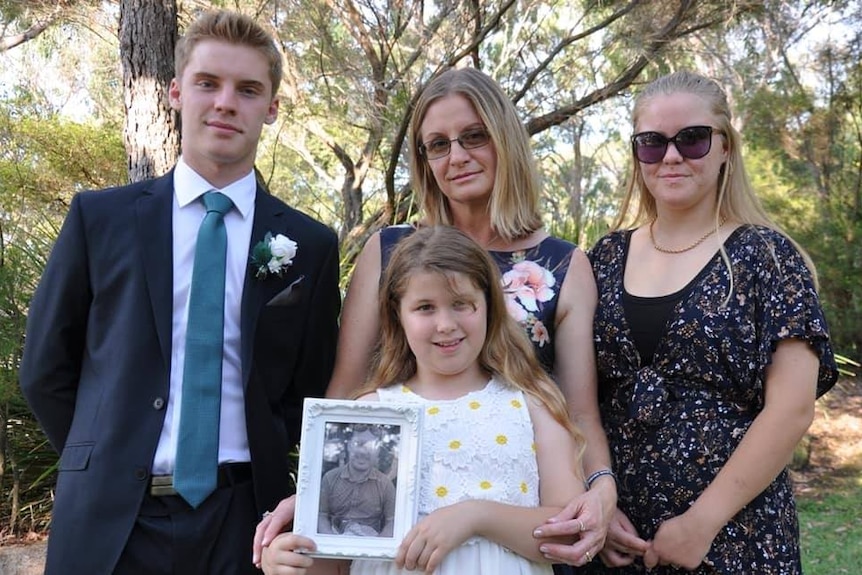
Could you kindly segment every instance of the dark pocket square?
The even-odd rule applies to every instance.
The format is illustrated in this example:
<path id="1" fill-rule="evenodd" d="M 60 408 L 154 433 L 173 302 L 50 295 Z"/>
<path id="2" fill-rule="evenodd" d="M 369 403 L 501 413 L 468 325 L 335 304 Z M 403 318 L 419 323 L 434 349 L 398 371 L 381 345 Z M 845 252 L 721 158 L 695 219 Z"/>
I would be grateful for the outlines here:
<path id="1" fill-rule="evenodd" d="M 299 302 L 302 291 L 302 283 L 304 279 L 304 274 L 294 281 L 286 288 L 277 294 L 267 302 L 266 306 L 289 306 L 297 304 Z"/>

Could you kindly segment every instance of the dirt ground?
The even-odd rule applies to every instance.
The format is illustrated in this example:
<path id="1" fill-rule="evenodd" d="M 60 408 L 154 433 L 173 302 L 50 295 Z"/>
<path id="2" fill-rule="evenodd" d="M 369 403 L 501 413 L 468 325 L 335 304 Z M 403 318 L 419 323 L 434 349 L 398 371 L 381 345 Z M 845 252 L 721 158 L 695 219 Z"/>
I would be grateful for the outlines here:
<path id="1" fill-rule="evenodd" d="M 862 376 L 854 379 L 841 379 L 835 387 L 817 402 L 815 419 L 803 443 L 807 442 L 808 464 L 799 470 L 792 472 L 796 487 L 797 496 L 801 498 L 819 498 L 826 492 L 857 481 L 862 473 Z"/>
<path id="2" fill-rule="evenodd" d="M 839 489 L 858 480 L 862 473 L 862 376 L 854 379 L 843 379 L 825 396 L 817 402 L 815 419 L 804 441 L 801 459 L 807 462 L 792 474 L 796 487 L 797 496 L 801 498 L 819 498 L 829 491 Z M 0 541 L 0 575 L 38 575 L 42 573 L 44 562 L 45 538 L 37 534 L 31 534 L 25 541 Z"/>

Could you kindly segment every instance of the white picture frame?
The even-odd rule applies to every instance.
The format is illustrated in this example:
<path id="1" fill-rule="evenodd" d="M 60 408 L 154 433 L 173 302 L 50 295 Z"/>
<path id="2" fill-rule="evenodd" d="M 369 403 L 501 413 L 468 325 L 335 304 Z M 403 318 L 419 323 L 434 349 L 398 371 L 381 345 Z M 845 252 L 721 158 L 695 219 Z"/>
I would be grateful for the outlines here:
<path id="1" fill-rule="evenodd" d="M 419 404 L 305 398 L 304 403 L 297 483 L 297 498 L 293 531 L 315 540 L 317 550 L 308 554 L 317 557 L 352 559 L 362 558 L 381 559 L 394 559 L 401 541 L 417 520 L 420 441 L 422 409 Z M 322 486 L 326 473 L 333 471 L 326 483 L 328 491 L 334 491 L 333 478 L 345 471 L 349 462 L 341 458 L 361 440 L 345 439 L 363 431 L 375 434 L 378 452 L 377 471 L 389 476 L 395 488 L 394 518 L 376 535 L 372 529 L 358 534 L 352 520 L 334 518 L 334 514 L 321 513 L 322 508 L 330 509 L 329 498 L 323 499 Z M 387 506 L 391 506 L 391 500 L 387 494 Z"/>

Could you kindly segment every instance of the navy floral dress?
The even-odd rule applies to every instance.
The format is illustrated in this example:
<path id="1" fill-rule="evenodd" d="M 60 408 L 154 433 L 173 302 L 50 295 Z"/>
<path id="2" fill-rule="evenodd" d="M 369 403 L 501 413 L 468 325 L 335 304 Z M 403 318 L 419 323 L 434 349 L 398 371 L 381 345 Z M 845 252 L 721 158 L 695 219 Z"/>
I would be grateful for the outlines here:
<path id="1" fill-rule="evenodd" d="M 651 540 L 662 522 L 684 512 L 716 476 L 763 407 L 765 372 L 777 343 L 790 337 L 807 341 L 820 359 L 818 397 L 835 383 L 837 372 L 822 310 L 809 273 L 798 251 L 783 235 L 764 227 L 744 226 L 734 231 L 724 244 L 733 269 L 733 291 L 727 299 L 731 277 L 719 253 L 704 267 L 675 307 L 650 365 L 642 365 L 622 306 L 623 278 L 631 231 L 610 233 L 589 252 L 600 294 L 594 324 L 601 412 L 619 483 L 619 508 L 631 519 L 641 537 Z M 798 521 L 790 480 L 786 468 L 769 486 L 734 517 L 715 538 L 706 560 L 695 573 L 744 574 L 801 574 Z M 645 568 L 640 560 L 626 569 L 608 569 L 595 560 L 583 573 L 643 573 Z M 673 567 L 656 567 L 650 574 L 681 573 Z"/>
<path id="2" fill-rule="evenodd" d="M 554 345 L 555 321 L 559 291 L 567 272 L 575 245 L 562 239 L 549 236 L 536 246 L 525 250 L 513 251 L 488 251 L 500 269 L 508 313 L 523 326 L 534 346 L 538 358 L 547 372 L 551 374 L 555 359 Z M 416 230 L 414 226 L 405 224 L 383 228 L 380 232 L 382 269 L 386 268 L 392 251 L 397 242 Z"/>

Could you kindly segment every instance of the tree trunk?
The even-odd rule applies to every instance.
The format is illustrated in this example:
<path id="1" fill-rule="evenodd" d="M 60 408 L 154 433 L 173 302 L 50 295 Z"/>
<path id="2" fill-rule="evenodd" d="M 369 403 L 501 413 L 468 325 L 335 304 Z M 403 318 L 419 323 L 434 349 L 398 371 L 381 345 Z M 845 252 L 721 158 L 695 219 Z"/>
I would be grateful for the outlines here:
<path id="1" fill-rule="evenodd" d="M 3 488 L 4 486 L 6 471 L 6 454 L 8 450 L 7 420 L 8 403 L 4 402 L 0 408 L 0 493 L 4 492 Z"/>
<path id="2" fill-rule="evenodd" d="M 179 152 L 178 115 L 170 108 L 168 100 L 168 87 L 173 76 L 174 50 L 178 37 L 177 0 L 120 0 L 120 52 L 123 74 L 123 93 L 127 112 L 125 121 L 124 140 L 128 158 L 128 170 L 130 181 L 135 182 L 165 174 L 175 163 Z"/>

